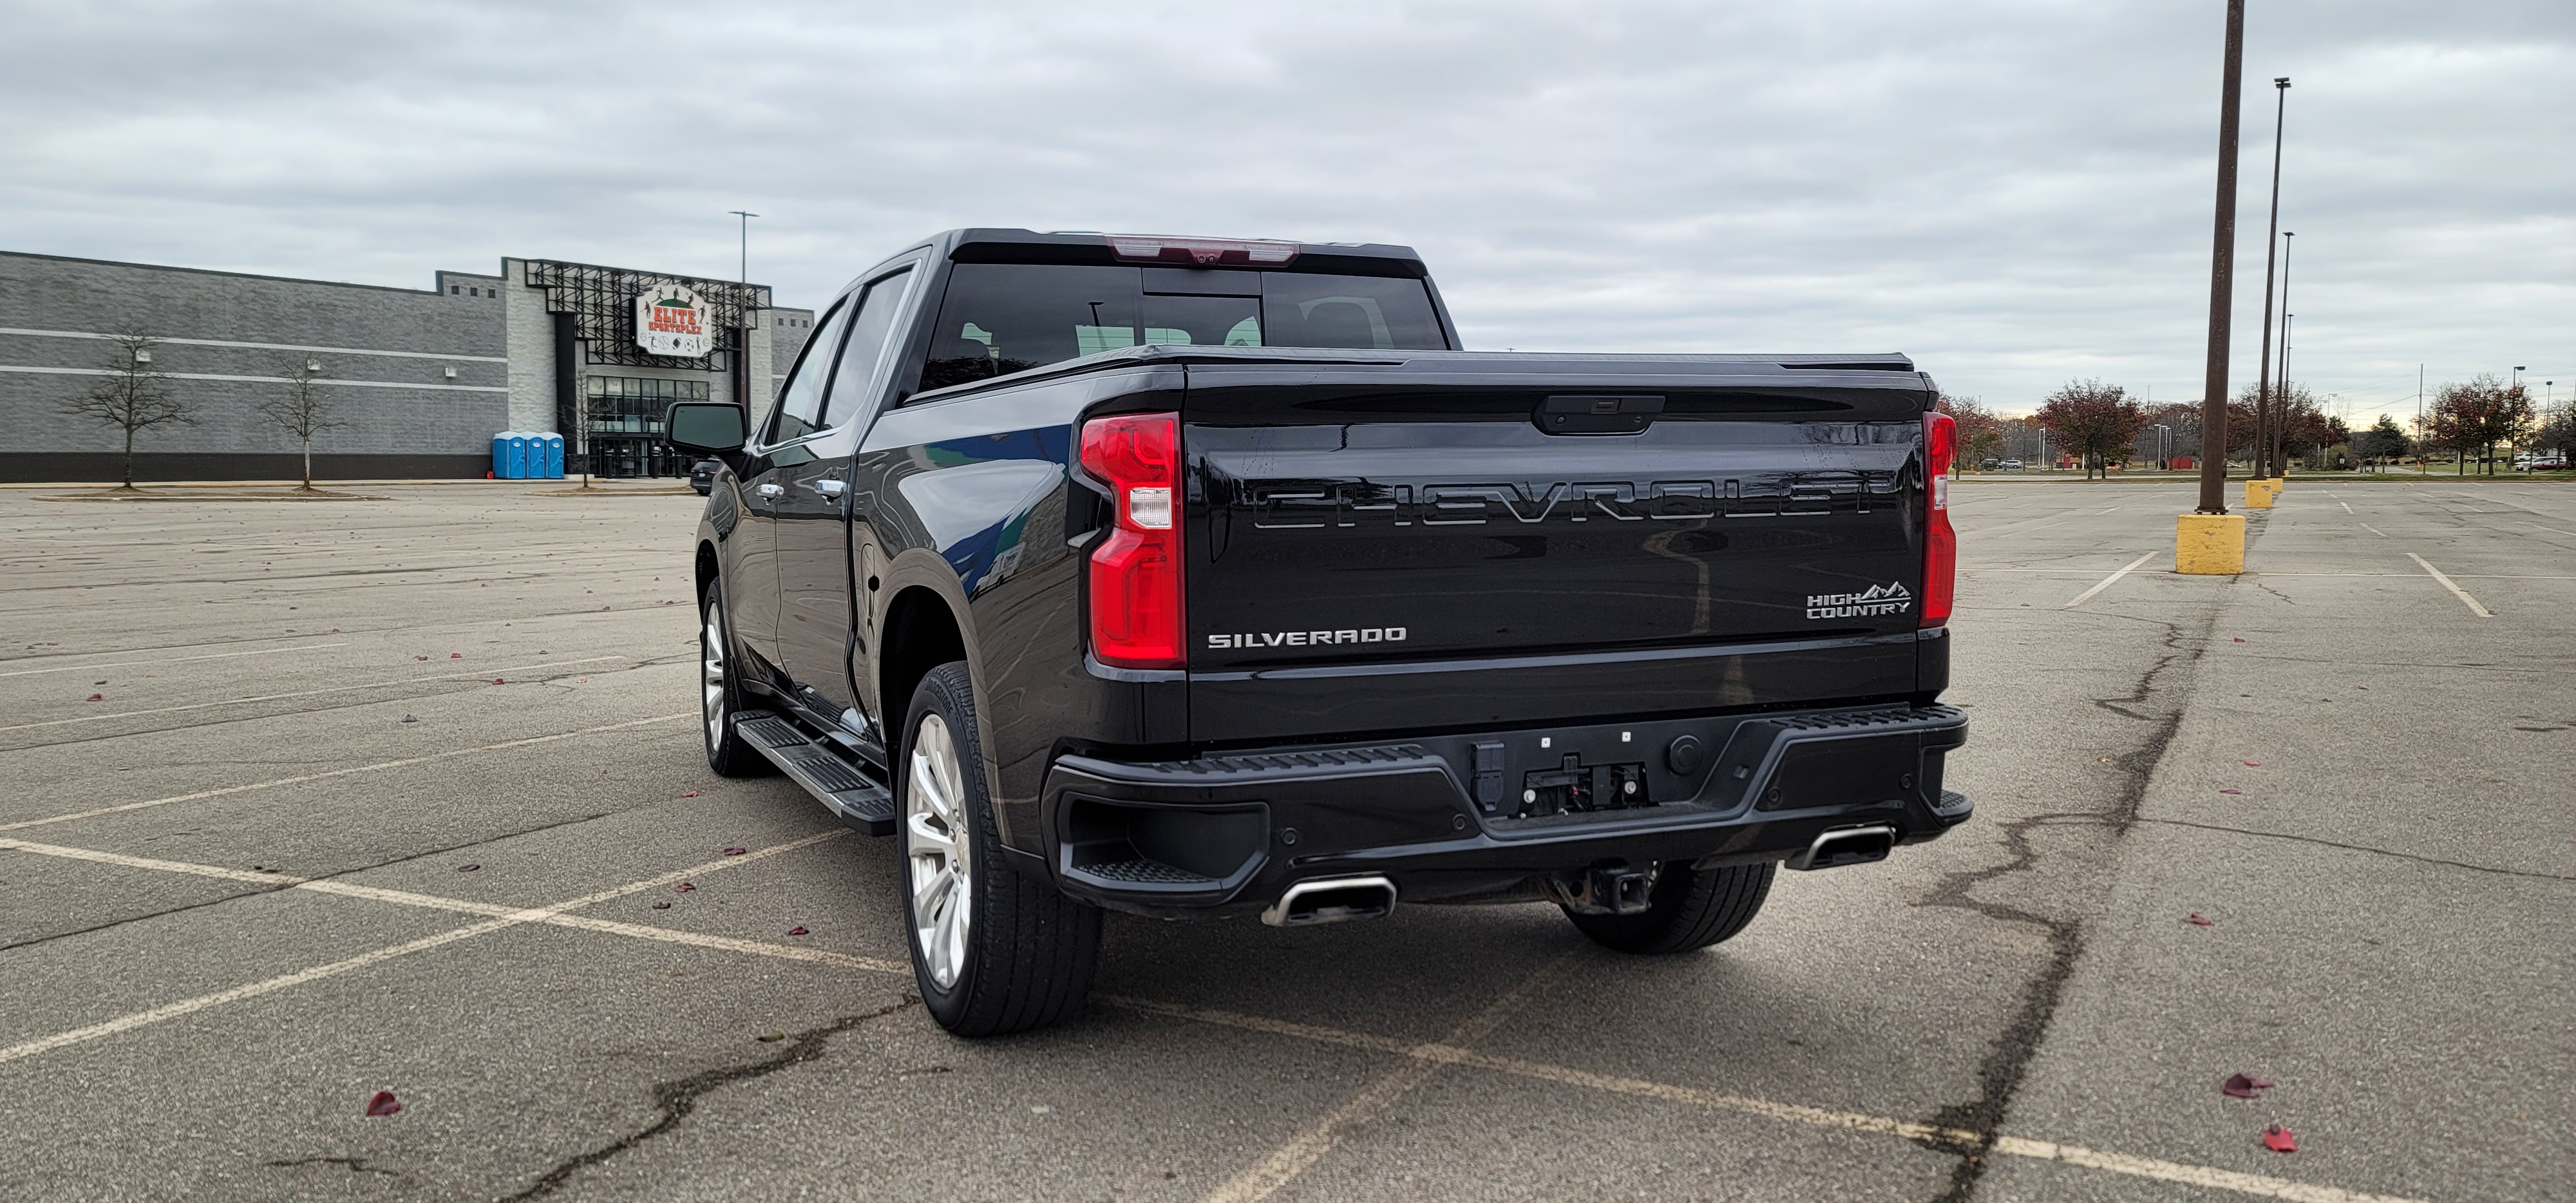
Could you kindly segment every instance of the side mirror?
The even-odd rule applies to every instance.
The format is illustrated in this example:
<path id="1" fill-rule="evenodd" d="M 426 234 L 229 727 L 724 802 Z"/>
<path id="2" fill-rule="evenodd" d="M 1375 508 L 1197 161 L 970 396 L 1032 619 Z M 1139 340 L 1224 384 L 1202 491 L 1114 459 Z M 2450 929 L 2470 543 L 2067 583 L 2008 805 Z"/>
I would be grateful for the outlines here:
<path id="1" fill-rule="evenodd" d="M 665 440 L 678 449 L 703 454 L 719 454 L 737 451 L 747 442 L 745 414 L 741 406 L 728 402 L 682 402 L 671 405 L 666 415 Z"/>

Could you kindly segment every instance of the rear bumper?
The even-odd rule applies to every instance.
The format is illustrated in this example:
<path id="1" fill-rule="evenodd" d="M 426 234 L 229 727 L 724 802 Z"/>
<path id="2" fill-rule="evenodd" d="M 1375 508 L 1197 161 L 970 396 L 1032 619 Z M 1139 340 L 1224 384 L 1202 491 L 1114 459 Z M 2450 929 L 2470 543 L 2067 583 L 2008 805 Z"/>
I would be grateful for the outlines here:
<path id="1" fill-rule="evenodd" d="M 1537 876 L 1616 861 L 1734 863 L 1789 860 L 1829 830 L 1884 823 L 1906 844 L 1929 840 L 1970 817 L 1970 801 L 1940 788 L 1944 757 L 1965 742 L 1966 716 L 1949 706 L 1882 706 L 1533 729 L 1370 744 L 1323 745 L 1140 763 L 1077 755 L 1061 756 L 1049 770 L 1040 810 L 1047 866 L 1066 893 L 1114 909 L 1168 917 L 1255 912 L 1299 881 L 1372 874 L 1392 879 L 1402 901 L 1437 901 L 1505 893 Z"/>

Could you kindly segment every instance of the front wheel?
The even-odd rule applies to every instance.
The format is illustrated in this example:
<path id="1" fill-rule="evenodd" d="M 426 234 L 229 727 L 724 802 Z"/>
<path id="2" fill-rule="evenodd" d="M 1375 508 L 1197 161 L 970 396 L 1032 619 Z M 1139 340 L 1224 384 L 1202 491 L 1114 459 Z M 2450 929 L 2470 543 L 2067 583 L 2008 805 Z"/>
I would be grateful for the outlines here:
<path id="1" fill-rule="evenodd" d="M 932 1017 L 956 1036 L 994 1036 L 1050 1025 L 1081 1010 L 1097 961 L 1102 914 L 1061 894 L 1052 883 L 1020 875 L 1005 859 L 987 790 L 968 668 L 954 661 L 929 672 L 913 695 L 899 756 L 898 786 L 906 928 L 918 989 Z"/>
<path id="2" fill-rule="evenodd" d="M 1765 900 L 1778 866 L 1774 862 L 1695 869 L 1685 862 L 1660 865 L 1650 890 L 1648 907 L 1642 912 L 1626 915 L 1579 914 L 1568 910 L 1568 917 L 1583 934 L 1604 946 L 1623 952 L 1654 955 L 1694 951 L 1730 939 L 1754 918 Z"/>

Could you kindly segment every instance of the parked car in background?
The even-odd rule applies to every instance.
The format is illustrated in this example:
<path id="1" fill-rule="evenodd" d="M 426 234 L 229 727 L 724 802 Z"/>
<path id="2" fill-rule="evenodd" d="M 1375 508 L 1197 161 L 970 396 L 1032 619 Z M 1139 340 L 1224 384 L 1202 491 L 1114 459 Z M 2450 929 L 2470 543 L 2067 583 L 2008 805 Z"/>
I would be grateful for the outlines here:
<path id="1" fill-rule="evenodd" d="M 2023 461 L 2016 459 L 2004 459 L 1999 466 L 2005 471 L 2021 471 L 2024 467 Z"/>
<path id="2" fill-rule="evenodd" d="M 710 495 L 716 474 L 723 466 L 722 461 L 714 458 L 702 458 L 693 465 L 688 477 L 691 487 L 702 496 Z"/>

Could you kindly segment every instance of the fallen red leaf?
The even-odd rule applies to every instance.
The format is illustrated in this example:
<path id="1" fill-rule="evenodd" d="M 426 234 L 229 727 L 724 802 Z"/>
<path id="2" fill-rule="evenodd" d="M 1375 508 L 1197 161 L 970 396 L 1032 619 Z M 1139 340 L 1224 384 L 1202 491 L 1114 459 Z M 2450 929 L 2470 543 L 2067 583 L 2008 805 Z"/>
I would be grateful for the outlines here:
<path id="1" fill-rule="evenodd" d="M 2287 1129 L 2278 1125 L 2272 1125 L 2263 1130 L 2262 1143 L 2273 1152 L 2290 1153 L 2298 1151 L 2294 1135 Z"/>
<path id="2" fill-rule="evenodd" d="M 86 698 L 86 701 L 95 702 L 104 700 L 103 695 L 94 693 Z"/>
<path id="3" fill-rule="evenodd" d="M 800 925 L 791 929 L 787 934 L 791 936 L 803 936 L 809 934 L 808 929 Z"/>
<path id="4" fill-rule="evenodd" d="M 674 893 L 682 893 L 693 892 L 696 888 L 693 883 L 687 882 L 681 882 L 673 887 Z"/>
<path id="5" fill-rule="evenodd" d="M 402 1104 L 391 1091 L 377 1091 L 368 1101 L 365 1107 L 365 1115 L 372 1117 L 381 1117 L 390 1116 L 402 1110 Z"/>
<path id="6" fill-rule="evenodd" d="M 748 849 L 741 847 L 729 847 L 722 850 L 722 855 L 730 857 L 748 854 Z"/>
<path id="7" fill-rule="evenodd" d="M 2190 913 L 2187 920 L 2190 924 L 2198 926 L 2213 926 L 2214 921 L 2199 913 Z"/>
<path id="8" fill-rule="evenodd" d="M 2241 637 L 2235 637 L 2232 642 L 2242 643 L 2246 641 Z"/>
<path id="9" fill-rule="evenodd" d="M 414 658 L 418 661 L 426 661 L 430 658 L 425 655 L 419 655 Z"/>
<path id="10" fill-rule="evenodd" d="M 2250 767 L 2260 767 L 2260 762 L 2249 760 L 2244 760 L 2243 764 Z"/>
<path id="11" fill-rule="evenodd" d="M 451 652 L 449 659 L 462 658 L 460 653 Z"/>
<path id="12" fill-rule="evenodd" d="M 505 680 L 502 678 L 492 678 L 492 684 L 497 685 L 501 685 L 505 684 Z"/>
<path id="13" fill-rule="evenodd" d="M 468 863 L 457 866 L 457 871 L 462 872 L 471 872 L 478 871 L 482 867 L 476 863 Z"/>
<path id="14" fill-rule="evenodd" d="M 420 721 L 413 715 L 405 714 L 401 720 L 404 723 L 414 723 Z"/>
<path id="15" fill-rule="evenodd" d="M 701 791 L 692 790 L 680 795 L 682 797 L 696 797 L 701 796 Z"/>
<path id="16" fill-rule="evenodd" d="M 2261 1097 L 2261 1091 L 2272 1088 L 2276 1085 L 2272 1080 L 2262 1076 L 2237 1073 L 2229 1076 L 2222 1084 L 2222 1092 L 2231 1097 L 2252 1099 Z"/>
<path id="17" fill-rule="evenodd" d="M 2238 795 L 2241 791 L 2231 788 L 2221 788 L 2218 792 L 2228 795 Z"/>

